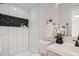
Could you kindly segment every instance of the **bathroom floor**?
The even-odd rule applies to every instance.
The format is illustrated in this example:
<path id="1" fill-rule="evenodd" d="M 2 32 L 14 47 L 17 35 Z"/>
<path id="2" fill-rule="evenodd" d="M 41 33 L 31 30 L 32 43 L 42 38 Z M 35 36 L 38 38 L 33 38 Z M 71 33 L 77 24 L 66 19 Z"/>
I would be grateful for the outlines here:
<path id="1" fill-rule="evenodd" d="M 42 56 L 38 53 L 33 53 L 29 51 L 24 51 L 20 52 L 14 55 L 15 56 Z"/>

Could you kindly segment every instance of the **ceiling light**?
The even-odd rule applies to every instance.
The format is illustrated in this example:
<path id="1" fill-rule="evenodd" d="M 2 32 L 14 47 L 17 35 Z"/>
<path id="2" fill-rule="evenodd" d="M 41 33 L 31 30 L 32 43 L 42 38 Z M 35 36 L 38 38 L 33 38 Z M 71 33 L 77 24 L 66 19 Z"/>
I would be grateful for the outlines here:
<path id="1" fill-rule="evenodd" d="M 12 9 L 15 11 L 17 11 L 17 8 Z"/>

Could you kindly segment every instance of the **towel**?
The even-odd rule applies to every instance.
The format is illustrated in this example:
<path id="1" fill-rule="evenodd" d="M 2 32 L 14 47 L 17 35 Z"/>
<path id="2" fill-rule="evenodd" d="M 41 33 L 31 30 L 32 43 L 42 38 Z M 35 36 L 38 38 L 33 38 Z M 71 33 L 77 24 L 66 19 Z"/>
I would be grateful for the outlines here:
<path id="1" fill-rule="evenodd" d="M 53 33 L 53 27 L 52 22 L 51 22 L 47 24 L 47 32 L 46 30 L 47 34 L 46 32 L 47 36 L 47 37 L 51 37 Z"/>

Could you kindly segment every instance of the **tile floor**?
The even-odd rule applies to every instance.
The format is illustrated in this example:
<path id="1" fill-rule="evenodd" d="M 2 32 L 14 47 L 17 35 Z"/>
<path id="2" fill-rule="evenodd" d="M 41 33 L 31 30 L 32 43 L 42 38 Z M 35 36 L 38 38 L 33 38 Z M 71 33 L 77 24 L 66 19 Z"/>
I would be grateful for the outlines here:
<path id="1" fill-rule="evenodd" d="M 20 52 L 14 55 L 15 56 L 42 56 L 38 53 L 33 53 L 29 51 L 24 51 Z"/>

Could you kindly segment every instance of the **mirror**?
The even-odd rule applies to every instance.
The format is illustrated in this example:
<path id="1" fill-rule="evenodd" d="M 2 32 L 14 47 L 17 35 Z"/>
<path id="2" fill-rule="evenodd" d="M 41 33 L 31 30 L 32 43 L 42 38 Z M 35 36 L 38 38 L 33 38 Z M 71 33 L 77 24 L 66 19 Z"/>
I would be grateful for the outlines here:
<path id="1" fill-rule="evenodd" d="M 79 3 L 63 3 L 59 5 L 58 12 L 59 12 L 58 15 L 58 20 L 59 24 L 61 24 L 65 26 L 66 26 L 67 32 L 66 30 L 66 35 L 69 36 L 78 37 L 79 33 Z"/>

